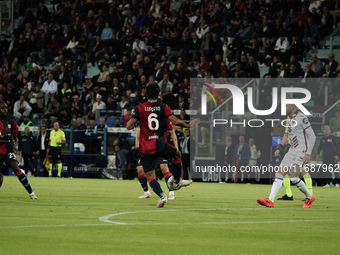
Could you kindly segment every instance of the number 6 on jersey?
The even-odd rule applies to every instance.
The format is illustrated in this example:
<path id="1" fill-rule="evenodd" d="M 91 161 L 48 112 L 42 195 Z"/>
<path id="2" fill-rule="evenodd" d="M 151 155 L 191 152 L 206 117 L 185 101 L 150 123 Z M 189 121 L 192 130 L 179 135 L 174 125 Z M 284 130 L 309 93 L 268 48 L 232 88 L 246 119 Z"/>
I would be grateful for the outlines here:
<path id="1" fill-rule="evenodd" d="M 158 130 L 159 126 L 159 122 L 157 118 L 159 116 L 155 113 L 151 113 L 148 117 L 148 126 L 151 131 L 155 131 Z M 154 124 L 154 125 L 152 124 L 153 122 Z"/>

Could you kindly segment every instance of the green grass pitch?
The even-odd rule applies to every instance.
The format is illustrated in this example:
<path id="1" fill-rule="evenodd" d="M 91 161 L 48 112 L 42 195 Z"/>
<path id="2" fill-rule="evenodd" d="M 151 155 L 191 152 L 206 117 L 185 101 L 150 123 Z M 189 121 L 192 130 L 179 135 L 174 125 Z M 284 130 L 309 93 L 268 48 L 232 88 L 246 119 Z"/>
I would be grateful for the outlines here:
<path id="1" fill-rule="evenodd" d="M 277 201 L 274 208 L 265 208 L 257 205 L 256 199 L 269 195 L 271 186 L 267 185 L 228 184 L 208 183 L 194 183 L 189 187 L 176 192 L 177 200 L 168 202 L 162 210 L 155 207 L 159 198 L 153 193 L 151 199 L 137 199 L 142 192 L 138 181 L 128 181 L 89 179 L 30 178 L 31 185 L 39 198 L 36 202 L 30 199 L 16 177 L 5 177 L 3 186 L 0 190 L 0 254 L 18 255 L 89 254 L 260 254 L 340 254 L 340 189 L 317 187 L 313 188 L 316 200 L 310 209 L 303 209 L 303 194 L 293 186 L 294 201 Z M 106 219 L 111 222 L 125 223 L 118 224 L 99 221 L 100 217 L 112 214 L 117 214 Z M 281 188 L 279 196 L 284 195 L 284 188 Z M 160 182 L 165 191 L 165 182 Z"/>

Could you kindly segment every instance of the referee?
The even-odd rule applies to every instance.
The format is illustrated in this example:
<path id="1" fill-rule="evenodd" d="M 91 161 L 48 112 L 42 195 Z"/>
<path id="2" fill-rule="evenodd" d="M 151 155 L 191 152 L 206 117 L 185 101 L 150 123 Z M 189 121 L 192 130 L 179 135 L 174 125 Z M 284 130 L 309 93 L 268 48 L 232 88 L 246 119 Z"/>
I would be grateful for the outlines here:
<path id="1" fill-rule="evenodd" d="M 47 153 L 49 154 L 50 166 L 49 176 L 52 176 L 53 164 L 53 163 L 57 162 L 58 164 L 58 177 L 61 177 L 62 168 L 61 155 L 61 146 L 66 143 L 65 135 L 63 131 L 59 129 L 59 123 L 55 122 L 53 126 L 55 128 L 50 133 L 49 149 L 47 149 Z"/>

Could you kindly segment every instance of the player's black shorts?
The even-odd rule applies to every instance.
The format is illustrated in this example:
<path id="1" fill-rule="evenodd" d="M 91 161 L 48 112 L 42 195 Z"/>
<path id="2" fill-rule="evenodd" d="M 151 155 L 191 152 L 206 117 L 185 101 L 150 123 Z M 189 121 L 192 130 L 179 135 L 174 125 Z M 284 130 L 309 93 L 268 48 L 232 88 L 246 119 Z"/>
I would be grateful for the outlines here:
<path id="1" fill-rule="evenodd" d="M 159 167 L 162 164 L 167 164 L 167 160 L 164 159 L 160 157 L 155 154 L 142 154 L 141 152 L 141 158 L 138 164 L 138 166 L 143 166 L 144 172 L 146 173 L 150 171 L 152 171 Z"/>
<path id="2" fill-rule="evenodd" d="M 13 149 L 8 149 L 7 147 L 7 150 L 5 154 L 1 154 L 0 157 L 0 165 L 1 163 L 0 170 L 3 171 L 1 170 L 5 171 L 5 167 L 2 165 L 4 164 L 8 166 L 13 162 L 17 162 L 18 163 L 17 159 L 14 153 Z"/>
<path id="3" fill-rule="evenodd" d="M 168 164 L 167 160 L 164 159 L 160 157 L 156 157 L 156 169 L 159 165 L 164 164 Z M 138 162 L 138 166 L 142 166 L 141 160 L 142 162 L 141 158 Z M 153 170 L 155 170 L 154 168 Z"/>
<path id="4" fill-rule="evenodd" d="M 51 146 L 49 150 L 49 158 L 52 159 L 54 163 L 59 160 L 61 160 L 61 147 L 53 147 Z"/>
<path id="5" fill-rule="evenodd" d="M 156 153 L 152 154 L 145 154 L 141 153 L 141 158 L 138 165 L 142 165 L 145 173 L 154 170 L 161 164 L 165 164 L 167 163 L 167 159 L 172 158 L 176 153 L 177 149 L 173 146 L 170 144 L 163 141 L 164 142 L 158 142 L 157 144 L 157 148 Z"/>
<path id="6" fill-rule="evenodd" d="M 168 159 L 173 157 L 176 153 L 177 149 L 172 145 L 168 143 L 164 142 L 159 142 L 161 143 L 157 143 L 157 148 L 156 152 L 157 156 L 161 157 L 162 158 L 167 160 Z"/>

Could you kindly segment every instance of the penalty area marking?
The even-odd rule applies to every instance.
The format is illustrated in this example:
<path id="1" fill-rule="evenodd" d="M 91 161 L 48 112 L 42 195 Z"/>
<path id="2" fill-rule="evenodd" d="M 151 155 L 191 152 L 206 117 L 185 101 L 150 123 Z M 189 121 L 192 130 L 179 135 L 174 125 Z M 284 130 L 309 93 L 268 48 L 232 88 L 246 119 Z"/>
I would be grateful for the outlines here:
<path id="1" fill-rule="evenodd" d="M 153 223 L 127 223 L 115 221 L 110 220 L 110 218 L 122 215 L 132 214 L 147 213 L 169 212 L 190 211 L 215 211 L 238 210 L 269 210 L 266 208 L 222 208 L 218 209 L 180 209 L 162 210 L 138 211 L 134 211 L 124 212 L 106 215 L 99 218 L 100 221 L 116 225 L 213 225 L 226 224 L 224 225 L 231 224 L 259 224 L 282 223 L 286 223 L 309 222 L 318 222 L 333 221 L 337 221 L 340 219 L 330 219 L 308 220 L 292 220 L 270 221 L 259 221 L 237 222 L 207 222 L 185 223 L 169 223 L 165 222 Z M 284 210 L 287 208 L 278 208 L 275 210 Z M 300 209 L 287 209 L 290 210 L 302 210 Z"/>

